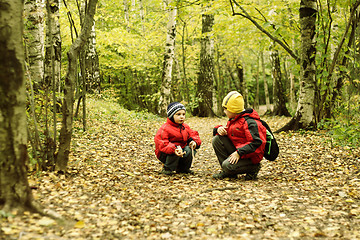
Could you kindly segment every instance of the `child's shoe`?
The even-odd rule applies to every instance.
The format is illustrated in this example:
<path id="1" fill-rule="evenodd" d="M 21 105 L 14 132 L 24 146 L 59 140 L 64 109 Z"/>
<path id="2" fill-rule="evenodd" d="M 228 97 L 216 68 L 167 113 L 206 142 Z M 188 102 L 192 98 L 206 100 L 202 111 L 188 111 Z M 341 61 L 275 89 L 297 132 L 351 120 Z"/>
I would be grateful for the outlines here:
<path id="1" fill-rule="evenodd" d="M 169 176 L 174 174 L 173 171 L 165 167 L 164 167 L 161 172 L 161 173 Z"/>
<path id="2" fill-rule="evenodd" d="M 189 169 L 186 170 L 178 171 L 175 172 L 178 173 L 191 174 L 193 174 L 191 175 L 195 174 L 195 172 Z"/>
<path id="3" fill-rule="evenodd" d="M 232 178 L 237 178 L 237 174 L 231 175 L 232 174 L 228 174 L 224 172 L 220 172 L 220 173 L 215 174 L 214 173 L 213 178 L 217 179 Z"/>
<path id="4" fill-rule="evenodd" d="M 245 181 L 252 180 L 258 179 L 257 178 L 257 176 L 259 171 L 261 167 L 261 165 L 259 164 L 255 171 L 251 173 L 246 173 L 245 177 Z"/>

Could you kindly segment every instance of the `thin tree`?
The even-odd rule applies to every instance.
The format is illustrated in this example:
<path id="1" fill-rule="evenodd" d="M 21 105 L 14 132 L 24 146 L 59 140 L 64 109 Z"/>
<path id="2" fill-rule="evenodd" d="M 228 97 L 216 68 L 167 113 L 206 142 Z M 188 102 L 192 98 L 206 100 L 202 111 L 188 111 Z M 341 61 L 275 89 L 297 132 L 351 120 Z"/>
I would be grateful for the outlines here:
<path id="1" fill-rule="evenodd" d="M 268 85 L 266 77 L 265 65 L 264 60 L 264 56 L 263 51 L 260 51 L 260 59 L 262 71 L 262 77 L 264 84 L 265 99 L 266 103 L 266 113 L 270 113 L 272 111 L 270 103 L 270 99 L 269 94 Z"/>
<path id="2" fill-rule="evenodd" d="M 69 50 L 67 54 L 68 58 L 68 66 L 67 73 L 65 78 L 64 95 L 64 99 L 62 105 L 62 126 L 60 132 L 59 143 L 59 147 L 58 152 L 56 156 L 56 163 L 55 170 L 65 173 L 66 171 L 69 158 L 70 149 L 72 134 L 73 113 L 74 97 L 74 90 L 76 78 L 77 68 L 77 60 L 81 49 L 87 41 L 93 25 L 93 20 L 98 0 L 89 0 L 86 10 L 85 20 L 80 34 L 78 38 L 74 41 Z"/>
<path id="3" fill-rule="evenodd" d="M 271 61 L 272 65 L 273 88 L 273 110 L 272 115 L 279 116 L 286 116 L 290 117 L 291 116 L 286 106 L 286 102 L 283 85 L 282 82 L 282 75 L 279 55 L 278 50 L 272 50 L 270 56 Z"/>

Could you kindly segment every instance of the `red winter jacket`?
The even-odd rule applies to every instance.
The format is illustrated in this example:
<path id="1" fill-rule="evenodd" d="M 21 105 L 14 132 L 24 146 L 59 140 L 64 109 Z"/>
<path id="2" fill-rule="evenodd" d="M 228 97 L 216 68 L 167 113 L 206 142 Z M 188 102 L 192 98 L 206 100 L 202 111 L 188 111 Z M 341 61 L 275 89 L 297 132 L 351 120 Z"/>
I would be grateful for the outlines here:
<path id="1" fill-rule="evenodd" d="M 239 154 L 241 159 L 250 158 L 254 164 L 259 163 L 262 159 L 264 155 L 265 146 L 266 142 L 266 128 L 261 124 L 259 115 L 255 110 L 251 109 L 246 109 L 246 110 L 227 122 L 227 135 L 232 142 L 235 146 Z M 214 133 L 217 133 L 217 128 L 222 125 L 215 126 Z"/>
<path id="2" fill-rule="evenodd" d="M 180 124 L 174 123 L 167 117 L 167 122 L 163 124 L 157 132 L 154 139 L 155 141 L 155 153 L 158 159 L 160 156 L 161 152 L 168 154 L 174 154 L 175 152 L 176 146 L 181 146 L 183 149 L 187 145 L 193 140 L 197 143 L 197 148 L 200 148 L 201 142 L 198 132 L 191 129 L 186 123 Z"/>

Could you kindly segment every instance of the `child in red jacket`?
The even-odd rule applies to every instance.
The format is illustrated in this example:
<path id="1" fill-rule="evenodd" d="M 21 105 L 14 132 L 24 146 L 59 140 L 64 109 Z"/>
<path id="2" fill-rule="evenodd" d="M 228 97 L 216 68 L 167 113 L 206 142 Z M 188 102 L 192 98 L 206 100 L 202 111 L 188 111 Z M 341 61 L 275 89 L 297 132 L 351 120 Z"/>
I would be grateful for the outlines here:
<path id="1" fill-rule="evenodd" d="M 155 153 L 157 157 L 164 165 L 162 173 L 168 175 L 172 175 L 176 170 L 176 173 L 188 173 L 193 174 L 193 172 L 190 168 L 192 164 L 193 152 L 196 153 L 196 149 L 200 148 L 201 142 L 198 132 L 193 130 L 185 123 L 184 124 L 186 110 L 183 104 L 176 102 L 172 102 L 167 109 L 167 121 L 160 128 L 157 132 L 154 139 L 155 141 Z"/>
<path id="2" fill-rule="evenodd" d="M 236 91 L 231 91 L 223 100 L 222 106 L 224 107 L 224 112 L 229 119 L 226 126 L 217 125 L 214 129 L 214 137 L 212 143 L 215 152 L 223 172 L 213 175 L 213 178 L 219 179 L 228 178 L 237 178 L 237 174 L 246 174 L 245 180 L 252 180 L 256 178 L 261 166 L 260 163 L 264 155 L 264 151 L 266 142 L 266 128 L 261 124 L 259 115 L 254 109 L 244 109 L 244 101 L 242 95 Z"/>

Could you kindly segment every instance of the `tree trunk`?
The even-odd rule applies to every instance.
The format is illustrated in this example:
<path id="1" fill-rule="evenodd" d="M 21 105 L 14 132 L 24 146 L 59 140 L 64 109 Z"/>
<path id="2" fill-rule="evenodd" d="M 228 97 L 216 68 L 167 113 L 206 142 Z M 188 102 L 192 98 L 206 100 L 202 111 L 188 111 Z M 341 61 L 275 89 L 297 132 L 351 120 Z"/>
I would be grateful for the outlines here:
<path id="1" fill-rule="evenodd" d="M 26 104 L 26 98 L 24 72 L 24 63 L 25 59 L 22 39 L 23 19 L 23 0 L 2 0 L 0 10 L 0 109 L 0 205 L 2 210 L 8 213 L 13 209 L 17 209 L 21 212 L 25 210 L 35 211 L 36 209 L 33 201 L 33 197 L 28 183 L 27 176 L 26 162 L 28 161 L 27 146 L 27 139 Z"/>
<path id="2" fill-rule="evenodd" d="M 360 4 L 359 0 L 356 4 L 351 7 L 351 12 L 349 22 L 349 27 L 351 24 L 351 31 L 348 38 L 347 50 L 344 55 L 341 61 L 341 66 L 342 66 L 346 67 L 348 63 L 350 60 L 348 56 L 350 56 L 350 50 L 348 49 L 351 49 L 355 40 L 355 36 L 357 28 L 359 21 L 360 17 L 356 15 L 356 10 Z M 332 116 L 334 106 L 337 99 L 341 94 L 341 91 L 344 84 L 344 79 L 349 74 L 345 71 L 340 69 L 340 74 L 336 74 L 337 80 L 332 92 L 332 96 L 330 102 L 327 104 L 325 104 L 325 118 L 331 118 Z M 336 59 L 332 60 L 336 62 Z M 341 48 L 341 46 L 338 47 Z"/>
<path id="3" fill-rule="evenodd" d="M 213 100 L 214 74 L 214 59 L 213 55 L 214 49 L 213 40 L 210 35 L 212 28 L 214 24 L 214 15 L 208 14 L 202 14 L 202 36 L 201 40 L 200 63 L 200 69 L 198 78 L 197 95 L 199 99 L 199 104 L 196 114 L 201 117 L 210 117 L 214 116 L 213 107 Z"/>
<path id="4" fill-rule="evenodd" d="M 314 116 L 315 84 L 316 84 L 315 79 L 315 53 L 316 51 L 314 42 L 315 36 L 316 16 L 317 10 L 316 0 L 302 0 L 301 2 L 299 11 L 300 15 L 301 39 L 301 75 L 299 97 L 297 109 L 293 118 L 285 126 L 278 130 L 279 131 L 295 130 L 308 128 L 313 125 Z"/>
<path id="5" fill-rule="evenodd" d="M 222 81 L 222 67 L 220 67 L 220 54 L 218 46 L 216 46 L 216 58 L 215 63 L 216 63 L 215 67 L 217 71 L 216 70 L 216 74 L 214 74 L 215 78 L 215 87 L 214 92 L 215 96 L 217 99 L 218 104 L 217 108 L 214 108 L 214 111 L 216 115 L 220 115 L 223 114 L 223 110 L 221 105 L 222 97 L 225 96 L 225 90 L 224 90 L 226 86 L 224 81 Z"/>
<path id="6" fill-rule="evenodd" d="M 183 74 L 183 81 L 182 79 L 183 89 L 184 89 L 188 88 L 188 80 L 186 66 L 186 42 L 185 44 L 186 38 L 186 31 L 187 23 L 180 18 L 183 24 L 182 26 L 181 40 L 181 51 L 182 53 L 181 66 Z M 185 91 L 185 98 L 186 102 L 190 102 L 190 91 Z"/>
<path id="7" fill-rule="evenodd" d="M 284 91 L 282 84 L 282 77 L 280 60 L 279 55 L 277 50 L 275 50 L 271 52 L 270 56 L 272 64 L 273 89 L 273 110 L 272 114 L 275 116 L 291 116 L 286 107 L 286 103 Z"/>
<path id="8" fill-rule="evenodd" d="M 172 72 L 174 59 L 175 49 L 176 27 L 176 23 L 177 9 L 175 6 L 173 9 L 169 9 L 168 14 L 169 12 L 169 19 L 167 27 L 167 34 L 165 46 L 165 50 L 163 66 L 162 81 L 159 104 L 159 114 L 166 117 L 167 105 L 172 101 L 171 96 Z"/>
<path id="9" fill-rule="evenodd" d="M 47 17 L 46 28 L 46 39 L 45 58 L 44 81 L 46 86 L 50 86 L 53 81 L 57 87 L 60 87 L 61 53 L 61 38 L 60 33 L 59 14 L 59 10 L 60 0 L 46 0 Z"/>
<path id="10" fill-rule="evenodd" d="M 264 56 L 262 51 L 260 52 L 260 56 L 262 71 L 262 76 L 264 84 L 265 99 L 266 103 L 266 109 L 267 107 L 266 113 L 271 113 L 272 111 L 270 103 L 270 99 L 269 95 L 268 86 L 267 82 L 265 69 Z"/>
<path id="11" fill-rule="evenodd" d="M 27 57 L 26 61 L 28 62 L 29 66 L 29 77 L 33 83 L 33 87 L 36 92 L 38 88 L 43 81 L 44 71 L 44 58 L 43 54 L 44 46 L 44 33 L 43 35 L 44 27 L 44 22 L 43 5 L 41 1 L 37 0 L 28 0 L 25 4 L 25 17 L 26 21 L 25 28 L 24 37 L 26 45 Z"/>
<path id="12" fill-rule="evenodd" d="M 92 93 L 94 90 L 99 93 L 100 91 L 100 80 L 99 59 L 98 54 L 96 48 L 96 37 L 95 24 L 95 20 L 93 20 L 90 35 L 88 39 L 84 48 L 85 60 L 85 67 L 86 87 L 86 91 Z"/>
<path id="13" fill-rule="evenodd" d="M 124 8 L 124 13 L 126 26 L 127 32 L 130 32 L 130 20 L 129 9 L 129 5 L 127 0 L 123 0 Z"/>
<path id="14" fill-rule="evenodd" d="M 68 58 L 68 66 L 67 73 L 65 79 L 64 93 L 64 97 L 62 105 L 62 124 L 60 132 L 59 145 L 59 149 L 56 158 L 56 163 L 55 170 L 62 172 L 65 172 L 66 170 L 69 158 L 70 148 L 72 133 L 73 114 L 74 96 L 74 87 L 76 79 L 77 67 L 77 60 L 81 49 L 86 42 L 90 34 L 93 24 L 93 20 L 96 8 L 97 0 L 89 0 L 87 7 L 86 12 L 84 23 L 82 27 L 81 33 L 71 46 L 67 54 Z"/>
<path id="15" fill-rule="evenodd" d="M 352 72 L 351 76 L 354 76 L 349 78 L 353 79 L 356 79 L 359 75 L 360 77 L 360 68 L 354 66 L 359 66 L 360 64 L 360 22 L 360 11 L 358 8 L 356 12 L 356 17 L 358 24 L 357 24 L 355 32 L 356 32 L 355 37 L 354 50 L 355 48 L 354 55 L 354 64 L 352 68 Z M 351 81 L 352 85 L 351 86 L 355 88 L 354 91 L 355 92 L 360 92 L 360 84 L 359 82 Z"/>
<path id="16" fill-rule="evenodd" d="M 256 82 L 256 91 L 254 100 L 254 104 L 253 105 L 255 110 L 259 111 L 259 104 L 260 106 L 259 99 L 260 99 L 259 94 L 260 89 L 259 80 L 259 73 L 260 75 L 259 67 L 260 69 L 259 62 L 259 58 L 258 58 L 256 70 L 255 77 L 254 75 Z"/>
<path id="17" fill-rule="evenodd" d="M 240 92 L 242 95 L 244 99 L 244 105 L 246 109 L 249 106 L 248 101 L 248 96 L 247 92 L 246 83 L 244 79 L 244 70 L 242 65 L 238 63 L 236 65 L 236 70 L 237 76 L 239 80 L 239 86 Z"/>
<path id="18" fill-rule="evenodd" d="M 144 22 L 145 17 L 145 13 L 143 3 L 144 0 L 139 0 L 139 6 L 140 10 L 139 10 L 140 12 L 141 26 L 143 34 L 145 34 L 145 26 L 144 28 L 145 20 Z"/>
<path id="19" fill-rule="evenodd" d="M 294 109 L 296 105 L 295 94 L 295 76 L 291 71 L 289 76 L 290 84 L 290 90 L 289 88 L 290 102 L 291 110 L 295 110 Z"/>

